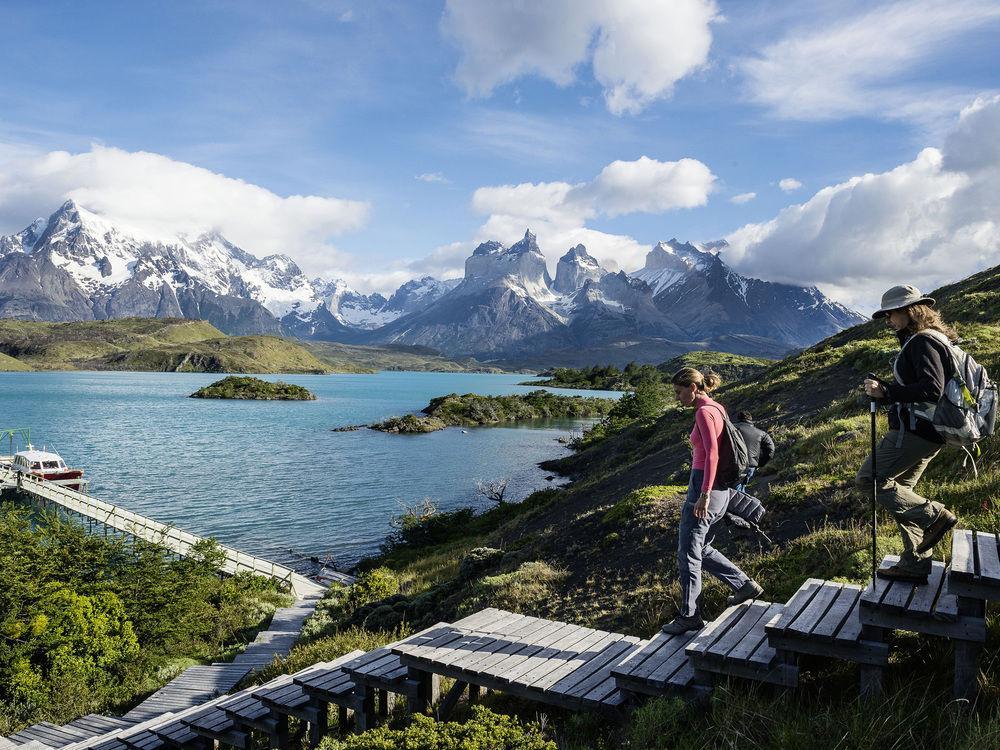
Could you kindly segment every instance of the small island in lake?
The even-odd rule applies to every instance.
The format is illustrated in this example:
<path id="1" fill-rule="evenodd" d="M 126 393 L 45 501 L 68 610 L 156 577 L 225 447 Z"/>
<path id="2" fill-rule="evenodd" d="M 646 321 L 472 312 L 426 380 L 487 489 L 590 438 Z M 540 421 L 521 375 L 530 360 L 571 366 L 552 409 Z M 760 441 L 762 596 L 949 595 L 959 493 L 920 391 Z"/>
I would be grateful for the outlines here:
<path id="1" fill-rule="evenodd" d="M 546 418 L 582 418 L 605 416 L 615 403 L 615 399 L 558 395 L 542 390 L 538 390 L 525 394 L 498 396 L 484 396 L 476 394 L 451 394 L 432 399 L 429 405 L 422 410 L 422 415 L 411 414 L 393 417 L 381 422 L 369 425 L 371 429 L 394 433 L 424 433 L 439 430 L 449 426 L 479 426 Z"/>
<path id="2" fill-rule="evenodd" d="M 189 397 L 196 398 L 250 400 L 316 400 L 315 395 L 302 386 L 280 382 L 270 382 L 258 378 L 246 376 L 230 376 L 199 389 Z"/>

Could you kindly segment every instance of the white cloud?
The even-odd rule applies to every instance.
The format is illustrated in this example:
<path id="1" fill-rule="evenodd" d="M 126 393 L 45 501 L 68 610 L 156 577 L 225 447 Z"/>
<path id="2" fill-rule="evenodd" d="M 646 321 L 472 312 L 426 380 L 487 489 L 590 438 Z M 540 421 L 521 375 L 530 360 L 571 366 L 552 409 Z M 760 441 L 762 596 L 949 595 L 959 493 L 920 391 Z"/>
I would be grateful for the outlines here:
<path id="1" fill-rule="evenodd" d="M 233 242 L 258 255 L 281 251 L 292 256 L 308 271 L 317 272 L 330 268 L 338 253 L 329 243 L 330 237 L 365 226 L 370 210 L 369 204 L 359 201 L 308 195 L 279 196 L 265 188 L 155 153 L 126 151 L 94 144 L 89 151 L 73 154 L 64 151 L 44 152 L 16 147 L 0 147 L 0 234 L 19 230 L 40 213 L 48 214 L 69 198 L 102 215 L 152 235 L 167 237 L 182 233 L 195 234 L 214 228 Z"/>
<path id="2" fill-rule="evenodd" d="M 594 78 L 602 85 L 608 109 L 615 114 L 636 113 L 655 100 L 670 96 L 676 82 L 705 64 L 712 41 L 710 24 L 718 18 L 715 0 L 618 0 L 614 3 L 597 0 L 552 0 L 536 3 L 483 0 L 448 0 L 442 20 L 443 33 L 457 41 L 462 54 L 456 70 L 456 79 L 470 96 L 488 96 L 497 87 L 526 75 L 538 75 L 564 87 L 575 80 L 577 67 L 590 60 Z"/>
<path id="3" fill-rule="evenodd" d="M 750 100 L 769 108 L 776 117 L 800 120 L 822 120 L 862 115 L 893 119 L 932 121 L 956 111 L 977 92 L 935 81 L 934 73 L 921 78 L 920 67 L 967 34 L 1000 19 L 1000 5 L 994 0 L 909 0 L 880 6 L 862 5 L 867 11 L 844 20 L 820 18 L 812 26 L 794 29 L 780 40 L 764 48 L 759 55 L 741 60 L 737 65 L 747 79 Z"/>
<path id="4" fill-rule="evenodd" d="M 794 178 L 782 178 L 778 184 L 780 189 L 785 192 L 790 192 L 800 188 L 804 185 L 800 181 Z"/>
<path id="5" fill-rule="evenodd" d="M 747 203 L 755 199 L 757 195 L 756 192 L 747 192 L 735 195 L 730 198 L 730 202 L 738 205 Z"/>
<path id="6" fill-rule="evenodd" d="M 476 190 L 472 200 L 473 210 L 489 216 L 478 234 L 479 240 L 519 238 L 528 226 L 537 234 L 540 246 L 554 260 L 573 244 L 582 243 L 608 266 L 639 267 L 647 249 L 630 237 L 605 233 L 586 227 L 587 221 L 600 216 L 612 217 L 632 213 L 662 213 L 671 210 L 705 205 L 716 179 L 707 166 L 694 159 L 687 158 L 672 162 L 661 162 L 644 156 L 634 161 L 615 161 L 608 165 L 592 181 L 574 184 L 564 182 L 530 183 L 484 187 Z"/>
<path id="7" fill-rule="evenodd" d="M 768 223 L 746 225 L 731 235 L 727 260 L 742 272 L 789 283 L 816 284 L 854 304 L 870 309 L 886 287 L 907 282 L 927 290 L 1000 263 L 1000 160 L 1000 96 L 977 101 L 966 108 L 941 149 L 925 148 L 913 160 L 886 172 L 854 177 L 843 183 L 824 188 L 806 202 L 787 207 Z"/>
<path id="8" fill-rule="evenodd" d="M 442 173 L 438 172 L 432 173 L 422 173 L 414 178 L 418 180 L 429 183 L 444 183 L 446 184 L 450 182 Z"/>

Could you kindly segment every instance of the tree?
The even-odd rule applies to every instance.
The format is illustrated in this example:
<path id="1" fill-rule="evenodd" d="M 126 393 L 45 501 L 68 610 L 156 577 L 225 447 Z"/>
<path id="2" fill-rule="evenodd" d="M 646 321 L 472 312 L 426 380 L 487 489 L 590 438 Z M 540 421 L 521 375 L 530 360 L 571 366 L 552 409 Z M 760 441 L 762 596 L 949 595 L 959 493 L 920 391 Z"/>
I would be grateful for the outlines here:
<path id="1" fill-rule="evenodd" d="M 477 481 L 476 485 L 478 493 L 497 506 L 501 506 L 505 504 L 505 495 L 510 481 L 509 477 L 486 481 Z"/>

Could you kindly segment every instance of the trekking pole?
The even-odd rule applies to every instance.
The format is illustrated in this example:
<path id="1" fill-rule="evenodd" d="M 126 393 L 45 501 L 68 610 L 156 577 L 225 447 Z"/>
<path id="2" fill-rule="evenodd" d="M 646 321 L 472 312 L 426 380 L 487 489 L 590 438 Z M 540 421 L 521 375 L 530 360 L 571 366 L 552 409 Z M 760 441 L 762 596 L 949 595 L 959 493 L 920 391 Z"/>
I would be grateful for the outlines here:
<path id="1" fill-rule="evenodd" d="M 876 452 L 877 454 L 877 399 L 872 397 L 870 403 L 871 427 L 871 466 L 873 490 L 872 503 L 872 524 L 871 528 L 872 558 L 872 576 L 873 586 L 875 585 L 877 566 L 877 499 L 878 485 Z M 869 379 L 881 382 L 876 375 L 868 373 Z"/>

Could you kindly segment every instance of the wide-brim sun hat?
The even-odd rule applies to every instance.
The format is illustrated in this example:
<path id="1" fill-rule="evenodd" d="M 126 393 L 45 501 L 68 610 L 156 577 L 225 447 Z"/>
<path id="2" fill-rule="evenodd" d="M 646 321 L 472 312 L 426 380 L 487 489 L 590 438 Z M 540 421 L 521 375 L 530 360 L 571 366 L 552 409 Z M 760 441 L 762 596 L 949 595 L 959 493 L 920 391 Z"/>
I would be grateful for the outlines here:
<path id="1" fill-rule="evenodd" d="M 871 317 L 875 319 L 888 316 L 892 312 L 917 304 L 924 304 L 932 307 L 936 302 L 933 298 L 924 295 L 915 287 L 911 285 L 899 285 L 891 288 L 884 293 L 881 300 L 881 307 Z"/>

